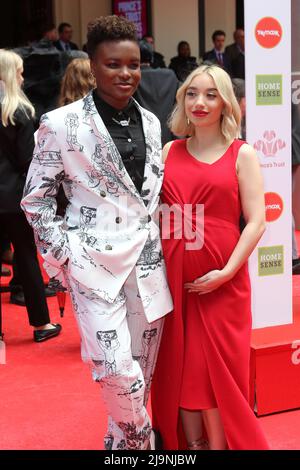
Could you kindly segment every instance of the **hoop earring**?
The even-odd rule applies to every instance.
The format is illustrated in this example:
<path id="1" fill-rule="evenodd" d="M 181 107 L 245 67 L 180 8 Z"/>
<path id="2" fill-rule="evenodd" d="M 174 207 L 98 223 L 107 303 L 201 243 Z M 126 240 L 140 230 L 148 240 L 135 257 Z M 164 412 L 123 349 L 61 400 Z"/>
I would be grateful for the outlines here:
<path id="1" fill-rule="evenodd" d="M 187 124 L 189 127 L 190 123 L 190 120 L 187 116 Z"/>

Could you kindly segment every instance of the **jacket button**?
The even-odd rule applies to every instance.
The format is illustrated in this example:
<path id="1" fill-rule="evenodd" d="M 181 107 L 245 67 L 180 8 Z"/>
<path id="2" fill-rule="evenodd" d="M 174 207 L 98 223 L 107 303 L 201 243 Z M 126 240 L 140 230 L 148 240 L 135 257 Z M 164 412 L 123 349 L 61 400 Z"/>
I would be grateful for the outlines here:
<path id="1" fill-rule="evenodd" d="M 106 245 L 105 250 L 110 251 L 112 250 L 112 246 L 110 245 Z"/>
<path id="2" fill-rule="evenodd" d="M 117 224 L 121 223 L 122 222 L 122 218 L 121 217 L 117 217 L 115 220 Z"/>
<path id="3" fill-rule="evenodd" d="M 100 196 L 102 197 L 106 197 L 106 192 L 104 191 L 100 191 Z"/>

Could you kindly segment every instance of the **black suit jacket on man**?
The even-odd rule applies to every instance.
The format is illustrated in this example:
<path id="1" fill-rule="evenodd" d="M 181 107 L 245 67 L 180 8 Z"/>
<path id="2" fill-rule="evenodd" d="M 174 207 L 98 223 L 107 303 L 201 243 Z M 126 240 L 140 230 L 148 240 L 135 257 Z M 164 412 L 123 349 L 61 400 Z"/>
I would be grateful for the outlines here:
<path id="1" fill-rule="evenodd" d="M 198 65 L 196 59 L 197 58 L 193 56 L 185 57 L 176 56 L 172 58 L 169 65 L 169 68 L 173 70 L 175 73 L 178 79 L 179 80 L 183 82 L 187 77 Z"/>
<path id="2" fill-rule="evenodd" d="M 65 51 L 62 46 L 60 41 L 58 40 L 53 43 L 56 48 L 60 51 Z M 73 42 L 69 42 L 70 50 L 79 50 L 78 46 L 74 43 Z"/>
<path id="3" fill-rule="evenodd" d="M 22 110 L 17 110 L 15 114 L 15 125 L 9 124 L 4 128 L 1 118 L 1 106 L 0 108 L 0 213 L 21 213 L 20 202 L 22 197 L 26 176 L 32 157 L 34 146 L 34 125 L 32 119 L 29 119 Z"/>
<path id="4" fill-rule="evenodd" d="M 203 61 L 208 61 L 214 64 L 219 64 L 216 54 L 215 49 L 213 49 L 203 54 Z M 229 74 L 230 72 L 230 62 L 228 58 L 224 52 L 222 53 L 223 59 L 223 67 Z"/>
<path id="5" fill-rule="evenodd" d="M 153 56 L 153 60 L 151 64 L 152 67 L 155 68 L 166 68 L 166 65 L 164 60 L 164 56 L 161 54 L 155 51 L 154 50 Z"/>
<path id="6" fill-rule="evenodd" d="M 162 137 L 162 143 L 163 145 L 174 138 L 167 125 L 168 118 L 174 106 L 176 98 L 176 94 L 179 84 L 179 83 L 174 72 L 168 69 L 154 69 L 150 67 L 141 67 L 141 80 L 138 88 L 134 96 L 140 105 L 152 112 L 157 116 L 161 123 Z"/>
<path id="7" fill-rule="evenodd" d="M 239 48 L 235 43 L 233 43 L 225 48 L 225 53 L 228 58 L 230 65 L 230 71 L 232 78 L 238 78 L 245 79 L 245 59 L 244 55 Z"/>

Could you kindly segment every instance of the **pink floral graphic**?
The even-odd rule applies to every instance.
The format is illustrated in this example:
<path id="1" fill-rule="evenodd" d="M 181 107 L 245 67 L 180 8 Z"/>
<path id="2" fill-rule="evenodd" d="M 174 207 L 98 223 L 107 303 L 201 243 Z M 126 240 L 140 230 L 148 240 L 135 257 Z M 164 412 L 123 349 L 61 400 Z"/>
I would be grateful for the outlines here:
<path id="1" fill-rule="evenodd" d="M 279 151 L 286 147 L 286 143 L 281 139 L 276 139 L 276 134 L 274 130 L 268 130 L 264 132 L 263 136 L 263 140 L 259 140 L 254 144 L 254 148 L 258 151 L 262 152 L 262 154 L 266 157 L 275 157 Z"/>

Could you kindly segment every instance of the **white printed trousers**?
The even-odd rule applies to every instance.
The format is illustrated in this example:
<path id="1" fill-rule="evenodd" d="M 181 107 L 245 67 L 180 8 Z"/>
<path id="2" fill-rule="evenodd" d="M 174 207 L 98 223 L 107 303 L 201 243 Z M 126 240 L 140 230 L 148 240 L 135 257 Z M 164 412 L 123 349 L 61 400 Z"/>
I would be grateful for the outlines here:
<path id="1" fill-rule="evenodd" d="M 163 318 L 148 324 L 139 294 L 134 269 L 129 276 L 114 303 L 105 302 L 91 290 L 87 288 L 66 273 L 68 284 L 74 310 L 81 336 L 81 351 L 82 359 L 92 365 L 92 372 L 94 380 L 100 384 L 108 415 L 108 430 L 104 440 L 105 448 L 109 450 L 123 449 L 128 450 L 132 449 L 143 450 L 147 449 L 151 430 L 151 423 L 146 408 L 153 372 L 155 366 L 163 325 Z"/>

